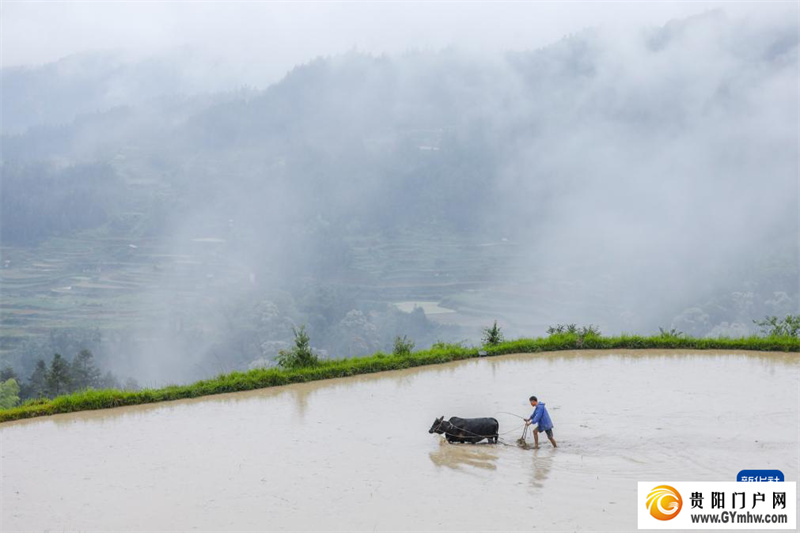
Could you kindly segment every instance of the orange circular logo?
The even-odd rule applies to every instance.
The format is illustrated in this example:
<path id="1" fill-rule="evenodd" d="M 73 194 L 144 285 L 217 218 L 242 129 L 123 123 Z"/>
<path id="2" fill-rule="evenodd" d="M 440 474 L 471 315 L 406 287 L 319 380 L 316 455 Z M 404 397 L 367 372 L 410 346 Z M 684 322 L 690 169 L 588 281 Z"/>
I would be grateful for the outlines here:
<path id="1" fill-rule="evenodd" d="M 678 491 L 672 487 L 665 485 L 661 485 L 652 489 L 647 497 L 646 506 L 652 516 L 659 520 L 666 521 L 675 518 L 679 513 L 682 507 L 682 499 Z"/>

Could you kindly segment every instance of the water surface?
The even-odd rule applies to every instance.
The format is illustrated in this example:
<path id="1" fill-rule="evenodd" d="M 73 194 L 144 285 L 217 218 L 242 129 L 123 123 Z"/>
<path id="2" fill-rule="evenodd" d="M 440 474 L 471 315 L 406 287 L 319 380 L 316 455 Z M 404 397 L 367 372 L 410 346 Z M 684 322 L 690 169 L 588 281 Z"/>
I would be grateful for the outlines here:
<path id="1" fill-rule="evenodd" d="M 1 495 L 0 530 L 160 531 L 305 530 L 347 531 L 424 530 L 476 531 L 481 530 L 636 530 L 637 480 L 731 480 L 743 468 L 781 469 L 789 480 L 798 480 L 800 415 L 800 366 L 797 355 L 747 352 L 618 351 L 582 352 L 507 356 L 154 405 L 61 415 L 0 425 Z M 531 393 L 547 403 L 560 447 L 554 450 L 544 438 L 540 450 L 524 450 L 511 445 L 450 445 L 427 431 L 436 416 L 497 417 L 506 443 L 512 443 L 522 434 L 521 421 L 505 411 L 528 417 Z"/>

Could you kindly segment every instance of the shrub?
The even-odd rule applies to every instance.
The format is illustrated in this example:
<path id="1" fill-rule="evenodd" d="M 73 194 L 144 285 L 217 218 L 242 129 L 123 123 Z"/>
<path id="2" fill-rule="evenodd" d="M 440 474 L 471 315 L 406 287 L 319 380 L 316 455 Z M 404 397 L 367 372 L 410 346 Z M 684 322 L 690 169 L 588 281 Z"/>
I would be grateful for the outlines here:
<path id="1" fill-rule="evenodd" d="M 548 335 L 552 336 L 560 334 L 576 334 L 578 329 L 577 324 L 571 323 L 573 324 L 557 324 L 556 326 L 552 326 L 548 327 L 546 331 Z"/>
<path id="2" fill-rule="evenodd" d="M 659 326 L 659 337 L 665 339 L 676 339 L 684 337 L 684 333 L 674 328 L 667 330 Z"/>
<path id="3" fill-rule="evenodd" d="M 760 327 L 762 332 L 765 336 L 788 337 L 800 337 L 800 315 L 788 315 L 784 318 L 780 319 L 776 316 L 768 316 L 763 320 L 754 320 L 753 322 Z"/>
<path id="4" fill-rule="evenodd" d="M 9 409 L 16 406 L 19 402 L 19 396 L 20 388 L 15 379 L 11 378 L 4 382 L 0 382 L 0 409 Z"/>
<path id="5" fill-rule="evenodd" d="M 305 325 L 302 325 L 299 329 L 292 327 L 295 346 L 289 350 L 281 350 L 277 357 L 278 365 L 286 369 L 296 369 L 316 366 L 319 365 L 319 358 L 313 351 L 310 346 L 310 339 L 308 334 L 305 329 Z"/>
<path id="6" fill-rule="evenodd" d="M 404 335 L 402 337 L 398 335 L 395 338 L 394 342 L 393 355 L 410 355 L 414 349 L 415 345 L 414 341 L 409 339 Z"/>
<path id="7" fill-rule="evenodd" d="M 597 337 L 601 335 L 601 333 L 598 326 L 596 326 L 589 324 L 591 325 L 581 327 L 577 329 L 577 333 L 579 337 L 583 338 L 593 336 Z"/>
<path id="8" fill-rule="evenodd" d="M 488 327 L 483 329 L 483 334 L 482 339 L 484 345 L 492 346 L 496 346 L 503 342 L 504 338 L 500 328 L 497 324 L 496 319 L 492 327 Z"/>
<path id="9" fill-rule="evenodd" d="M 430 351 L 448 351 L 459 350 L 464 349 L 464 342 L 450 343 L 441 340 L 437 340 L 431 347 Z"/>
<path id="10" fill-rule="evenodd" d="M 289 384 L 454 361 L 475 357 L 519 353 L 531 353 L 562 350 L 589 349 L 647 348 L 736 349 L 800 353 L 800 338 L 787 336 L 779 337 L 753 337 L 735 339 L 682 337 L 676 339 L 659 336 L 644 337 L 633 335 L 601 337 L 595 326 L 579 328 L 575 325 L 573 334 L 552 335 L 545 338 L 524 338 L 487 347 L 483 351 L 466 346 L 466 342 L 456 343 L 437 342 L 430 350 L 419 351 L 405 356 L 391 356 L 379 352 L 370 357 L 317 362 L 317 356 L 311 351 L 307 334 L 303 328 L 295 332 L 295 348 L 285 353 L 288 365 L 292 361 L 316 361 L 304 367 L 287 368 L 255 369 L 245 372 L 234 372 L 188 385 L 139 390 L 134 392 L 115 390 L 95 390 L 89 389 L 53 399 L 44 398 L 29 400 L 9 409 L 0 409 L 0 423 L 11 420 L 91 409 L 97 409 L 164 401 Z"/>
<path id="11" fill-rule="evenodd" d="M 593 325 L 583 326 L 580 327 L 573 323 L 568 324 L 558 324 L 555 326 L 551 326 L 547 328 L 547 334 L 551 336 L 556 335 L 563 334 L 576 335 L 580 337 L 595 336 L 600 336 L 601 334 L 599 327 Z"/>

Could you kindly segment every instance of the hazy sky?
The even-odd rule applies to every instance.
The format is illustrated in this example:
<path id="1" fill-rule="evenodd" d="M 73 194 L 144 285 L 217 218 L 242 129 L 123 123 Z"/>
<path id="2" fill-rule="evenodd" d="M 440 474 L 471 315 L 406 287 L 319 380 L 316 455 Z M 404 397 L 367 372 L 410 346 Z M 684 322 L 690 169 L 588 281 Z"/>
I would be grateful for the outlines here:
<path id="1" fill-rule="evenodd" d="M 291 67 L 317 56 L 341 53 L 354 48 L 362 52 L 395 53 L 410 49 L 438 49 L 453 45 L 473 51 L 537 48 L 589 26 L 617 28 L 663 25 L 666 21 L 722 7 L 731 14 L 745 13 L 750 17 L 796 16 L 796 2 L 654 2 L 397 2 L 393 1 L 353 2 L 318 1 L 314 2 L 199 2 L 185 1 L 163 2 L 25 2 L 3 1 L 2 6 L 2 66 L 46 63 L 74 53 L 100 49 L 122 51 L 138 56 L 172 51 L 185 47 L 230 66 L 239 66 L 247 83 L 261 84 L 274 81 Z"/>

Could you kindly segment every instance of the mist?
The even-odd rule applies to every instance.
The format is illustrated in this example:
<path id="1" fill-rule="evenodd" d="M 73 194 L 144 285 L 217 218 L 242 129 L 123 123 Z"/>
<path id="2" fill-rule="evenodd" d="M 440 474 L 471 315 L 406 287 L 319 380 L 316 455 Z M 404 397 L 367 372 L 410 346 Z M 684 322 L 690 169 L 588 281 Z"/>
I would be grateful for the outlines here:
<path id="1" fill-rule="evenodd" d="M 0 360 L 27 376 L 38 358 L 91 347 L 105 368 L 148 385 L 187 381 L 267 364 L 292 341 L 292 327 L 308 326 L 314 348 L 327 357 L 347 357 L 390 349 L 396 335 L 407 335 L 422 349 L 438 341 L 478 343 L 482 328 L 497 320 L 508 336 L 535 336 L 557 323 L 596 324 L 605 333 L 654 333 L 661 327 L 699 336 L 755 333 L 752 319 L 798 311 L 798 30 L 796 5 L 749 6 L 678 3 L 620 7 L 615 16 L 598 7 L 503 4 L 491 19 L 488 4 L 388 4 L 216 5 L 148 4 L 149 11 L 130 5 L 4 5 L 2 92 L 2 348 Z M 55 48 L 30 43 L 33 28 L 53 30 Z M 90 11 L 93 28 L 107 22 L 97 33 L 83 31 Z M 208 21 L 218 20 L 210 41 Z"/>

